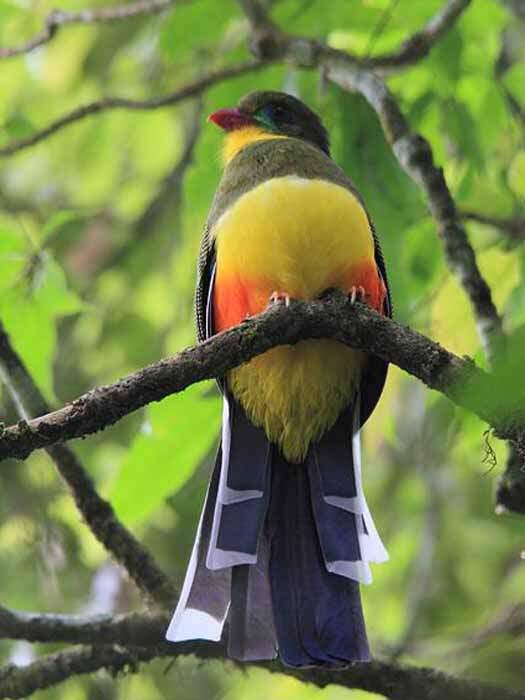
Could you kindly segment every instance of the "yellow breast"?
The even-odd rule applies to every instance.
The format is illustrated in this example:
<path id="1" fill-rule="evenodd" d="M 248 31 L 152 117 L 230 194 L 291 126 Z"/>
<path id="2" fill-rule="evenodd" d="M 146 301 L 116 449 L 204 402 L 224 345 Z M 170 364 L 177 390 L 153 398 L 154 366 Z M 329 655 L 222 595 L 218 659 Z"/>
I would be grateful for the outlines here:
<path id="1" fill-rule="evenodd" d="M 374 257 L 374 245 L 366 213 L 356 197 L 343 187 L 321 180 L 309 180 L 293 176 L 271 179 L 246 193 L 219 219 L 212 232 L 216 240 L 218 273 L 225 276 L 238 275 L 247 279 L 264 279 L 265 291 L 279 289 L 286 291 L 294 298 L 315 298 L 330 285 L 337 286 L 348 269 Z"/>
<path id="2" fill-rule="evenodd" d="M 266 181 L 241 197 L 218 221 L 213 229 L 217 254 L 217 269 L 214 308 L 219 327 L 233 325 L 245 315 L 262 311 L 274 291 L 287 293 L 291 298 L 314 299 L 331 286 L 348 289 L 353 271 L 374 260 L 374 244 L 366 214 L 356 197 L 348 190 L 328 182 L 290 176 Z M 363 355 L 334 341 L 311 340 L 273 349 L 230 373 L 228 380 L 230 388 L 255 424 L 263 426 L 270 440 L 280 445 L 286 458 L 294 463 L 303 460 L 310 442 L 320 438 L 333 424 L 342 410 L 352 398 L 363 362 Z"/>

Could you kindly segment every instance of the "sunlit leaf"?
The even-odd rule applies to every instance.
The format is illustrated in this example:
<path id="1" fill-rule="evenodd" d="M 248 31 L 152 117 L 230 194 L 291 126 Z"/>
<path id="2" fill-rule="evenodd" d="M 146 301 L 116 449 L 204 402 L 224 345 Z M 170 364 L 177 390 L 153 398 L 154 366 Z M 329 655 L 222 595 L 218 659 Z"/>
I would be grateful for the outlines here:
<path id="1" fill-rule="evenodd" d="M 73 210 L 63 210 L 54 213 L 41 229 L 40 234 L 40 243 L 44 246 L 46 241 L 66 225 L 74 221 L 78 218 L 78 213 Z"/>
<path id="2" fill-rule="evenodd" d="M 518 63 L 516 63 L 506 72 L 503 79 L 504 83 L 511 93 L 521 104 L 525 106 L 525 65 Z"/>
<path id="3" fill-rule="evenodd" d="M 512 161 L 508 173 L 508 183 L 513 192 L 521 197 L 525 197 L 525 151 L 523 150 L 518 152 Z"/>
<path id="4" fill-rule="evenodd" d="M 76 294 L 69 289 L 63 270 L 51 257 L 44 253 L 38 253 L 32 258 L 26 256 L 23 266 L 18 266 L 17 275 L 0 296 L 0 317 L 14 345 L 39 386 L 50 400 L 54 400 L 53 383 L 53 361 L 56 345 L 56 323 L 59 318 L 79 311 L 84 307 Z"/>
<path id="5" fill-rule="evenodd" d="M 205 396 L 202 385 L 195 385 L 184 392 L 167 398 L 158 404 L 153 404 L 148 408 L 146 421 L 141 432 L 134 440 L 121 466 L 111 491 L 111 500 L 119 515 L 126 523 L 136 523 L 146 519 L 172 494 L 182 487 L 212 447 L 218 435 L 220 411 L 220 403 L 216 397 Z"/>

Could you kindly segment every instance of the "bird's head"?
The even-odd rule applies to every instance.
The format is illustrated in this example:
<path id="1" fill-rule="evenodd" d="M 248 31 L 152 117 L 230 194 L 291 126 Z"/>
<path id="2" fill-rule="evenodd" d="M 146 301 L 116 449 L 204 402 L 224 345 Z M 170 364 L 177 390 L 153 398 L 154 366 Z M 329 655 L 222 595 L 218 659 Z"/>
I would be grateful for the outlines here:
<path id="1" fill-rule="evenodd" d="M 327 132 L 318 116 L 298 99 L 285 93 L 268 91 L 264 92 L 253 92 L 242 98 L 236 108 L 220 109 L 209 116 L 209 120 L 227 132 L 229 137 L 225 155 L 227 161 L 241 148 L 251 142 L 265 138 L 292 137 L 304 140 L 317 147 L 325 153 L 329 155 L 329 144 Z"/>

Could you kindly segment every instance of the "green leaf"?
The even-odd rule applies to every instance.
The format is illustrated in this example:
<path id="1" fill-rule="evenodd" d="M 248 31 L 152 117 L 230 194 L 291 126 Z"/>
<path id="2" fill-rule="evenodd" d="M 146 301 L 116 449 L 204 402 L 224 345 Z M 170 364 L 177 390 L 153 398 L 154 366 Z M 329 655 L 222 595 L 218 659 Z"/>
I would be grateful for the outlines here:
<path id="1" fill-rule="evenodd" d="M 503 81 L 505 85 L 513 96 L 525 107 L 525 65 L 520 63 L 516 63 L 506 72 Z"/>
<path id="2" fill-rule="evenodd" d="M 453 94 L 456 85 L 462 74 L 461 68 L 464 45 L 462 34 L 457 27 L 453 27 L 434 48 L 430 54 L 425 64 L 425 68 L 429 71 L 432 76 L 432 84 L 436 92 L 440 93 L 446 96 Z"/>
<path id="3" fill-rule="evenodd" d="M 118 515 L 128 524 L 143 521 L 153 514 L 168 496 L 176 492 L 183 486 L 212 447 L 218 434 L 220 417 L 220 403 L 215 396 L 211 398 L 204 393 L 210 388 L 195 384 L 182 393 L 176 394 L 148 407 L 148 420 L 143 430 L 134 440 L 122 464 L 111 490 L 111 499 Z"/>
<path id="4" fill-rule="evenodd" d="M 525 254 L 522 252 L 520 269 L 521 275 L 518 283 L 512 291 L 507 301 L 505 317 L 508 323 L 515 327 L 519 325 L 525 325 Z"/>
<path id="5" fill-rule="evenodd" d="M 23 113 L 17 112 L 9 117 L 3 124 L 3 131 L 5 132 L 6 136 L 12 139 L 22 139 L 30 135 L 34 130 L 33 124 L 31 122 Z"/>
<path id="6" fill-rule="evenodd" d="M 420 193 L 412 181 L 400 167 L 385 139 L 382 129 L 373 110 L 361 97 L 336 91 L 337 122 L 331 130 L 334 137 L 334 157 L 350 177 L 361 195 L 377 231 L 385 256 L 397 314 L 401 318 L 405 317 L 414 299 L 407 286 L 412 278 L 411 262 L 409 258 L 400 256 L 400 241 L 405 245 L 406 231 L 413 227 L 426 216 Z M 435 249 L 435 235 L 431 235 L 426 255 L 430 256 Z M 422 264 L 417 264 L 418 269 L 422 270 Z"/>
<path id="7" fill-rule="evenodd" d="M 211 45 L 220 39 L 227 23 L 236 14 L 234 3 L 208 2 L 198 2 L 174 7 L 164 23 L 160 36 L 160 46 L 166 58 L 174 62 L 178 62 L 187 54 Z"/>
<path id="8" fill-rule="evenodd" d="M 22 275 L 28 254 L 27 250 L 28 246 L 28 242 L 22 235 L 7 229 L 0 229 L 0 298 L 16 281 Z"/>
<path id="9" fill-rule="evenodd" d="M 511 163 L 508 172 L 508 184 L 512 191 L 521 198 L 525 198 L 525 150 L 521 150 L 516 154 Z"/>
<path id="10" fill-rule="evenodd" d="M 10 275 L 10 283 L 5 286 L 0 297 L 0 318 L 10 336 L 12 342 L 38 385 L 49 400 L 54 401 L 52 365 L 57 342 L 56 321 L 60 317 L 80 311 L 83 307 L 81 300 L 69 289 L 62 268 L 47 253 L 40 253 L 32 257 L 26 255 L 18 267 L 16 276 Z M 2 259 L 5 268 L 9 269 L 9 256 L 3 254 L 0 258 L 0 278 L 2 278 Z"/>
<path id="11" fill-rule="evenodd" d="M 63 227 L 72 222 L 78 219 L 79 215 L 75 210 L 66 209 L 66 210 L 57 211 L 50 217 L 40 231 L 40 243 L 43 245 L 56 233 Z"/>
<path id="12" fill-rule="evenodd" d="M 480 148 L 477 138 L 477 124 L 466 104 L 458 100 L 448 99 L 441 102 L 443 128 L 451 139 L 458 154 L 469 159 L 471 164 L 477 169 L 481 169 L 484 163 L 483 154 Z"/>

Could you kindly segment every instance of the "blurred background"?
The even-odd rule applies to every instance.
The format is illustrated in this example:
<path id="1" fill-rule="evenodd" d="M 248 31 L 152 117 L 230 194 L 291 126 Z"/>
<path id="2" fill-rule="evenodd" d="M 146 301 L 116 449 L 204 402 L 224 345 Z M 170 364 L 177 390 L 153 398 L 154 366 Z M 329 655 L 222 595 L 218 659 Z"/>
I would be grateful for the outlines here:
<path id="1" fill-rule="evenodd" d="M 56 407 L 97 385 L 106 383 L 194 343 L 192 300 L 200 233 L 220 175 L 221 134 L 205 117 L 217 108 L 232 106 L 251 89 L 282 89 L 296 93 L 321 115 L 330 132 L 334 156 L 362 193 L 382 242 L 390 277 L 396 318 L 486 367 L 467 298 L 445 264 L 436 231 L 417 186 L 400 170 L 373 111 L 360 96 L 344 93 L 312 72 L 276 65 L 210 87 L 200 97 L 154 110 L 108 110 L 79 121 L 31 147 L 2 159 L 0 171 L 0 319 L 46 398 Z M 376 656 L 424 664 L 525 690 L 525 532 L 523 516 L 494 513 L 494 489 L 506 460 L 506 446 L 489 435 L 484 424 L 392 366 L 387 389 L 364 434 L 365 488 L 391 561 L 374 569 L 374 584 L 362 590 L 372 646 Z M 518 338 L 525 323 L 525 229 L 510 225 L 525 215 L 525 7 L 522 1 L 477 0 L 425 60 L 387 79 L 411 125 L 429 140 L 467 224 L 469 234 L 508 332 Z M 247 23 L 234 0 L 196 0 L 177 3 L 167 11 L 106 24 L 75 24 L 59 30 L 50 42 L 35 51 L 0 61 L 0 147 L 26 137 L 76 106 L 110 95 L 143 99 L 164 95 L 214 69 L 249 59 Z M 179 585 L 184 574 L 218 436 L 220 405 L 213 383 L 199 385 L 127 417 L 112 428 L 73 444 L 99 489 Z M 74 613 L 125 612 L 143 606 L 133 586 L 86 528 L 47 454 L 39 450 L 25 462 L 3 461 L 0 471 L 0 604 L 22 610 Z M 253 669 L 244 674 L 218 662 L 204 663 L 186 658 L 174 664 L 158 660 L 132 676 L 76 678 L 55 689 L 37 693 L 38 700 L 158 700 L 176 694 L 178 699 L 367 700 L 378 695 L 329 687 L 321 691 L 289 678 Z M 364 58 L 394 50 L 440 8 L 443 0 L 273 0 L 272 16 L 286 31 L 314 36 Z M 56 0 L 0 0 L 0 46 L 15 46 L 39 31 Z M 22 664 L 55 647 L 0 641 L 1 660 Z M 0 394 L 0 420 L 9 425 L 19 419 L 7 393 Z M 61 0 L 61 10 L 83 9 L 82 0 Z M 91 8 L 113 5 L 93 0 Z"/>

